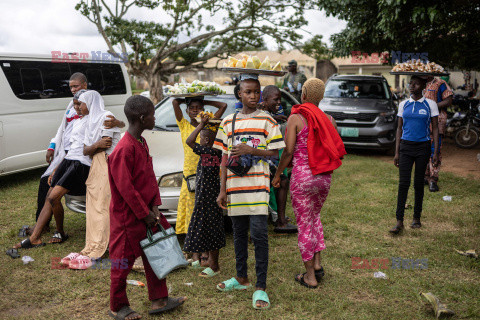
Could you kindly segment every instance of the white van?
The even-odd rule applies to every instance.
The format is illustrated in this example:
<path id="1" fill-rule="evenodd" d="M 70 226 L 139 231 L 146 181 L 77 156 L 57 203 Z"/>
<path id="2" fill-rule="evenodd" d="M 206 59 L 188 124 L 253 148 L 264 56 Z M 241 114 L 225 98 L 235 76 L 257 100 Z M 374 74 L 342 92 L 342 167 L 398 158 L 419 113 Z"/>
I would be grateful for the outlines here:
<path id="1" fill-rule="evenodd" d="M 69 77 L 76 72 L 81 72 L 86 75 L 88 82 L 88 88 L 98 91 L 104 99 L 106 108 L 113 113 L 119 119 L 126 122 L 123 109 L 126 99 L 132 95 L 127 71 L 123 63 L 115 62 L 86 60 L 79 62 L 75 60 L 65 60 L 61 62 L 52 62 L 52 55 L 0 54 L 0 176 L 41 167 L 47 165 L 45 155 L 50 141 L 55 135 L 67 107 L 72 98 L 69 86 Z"/>

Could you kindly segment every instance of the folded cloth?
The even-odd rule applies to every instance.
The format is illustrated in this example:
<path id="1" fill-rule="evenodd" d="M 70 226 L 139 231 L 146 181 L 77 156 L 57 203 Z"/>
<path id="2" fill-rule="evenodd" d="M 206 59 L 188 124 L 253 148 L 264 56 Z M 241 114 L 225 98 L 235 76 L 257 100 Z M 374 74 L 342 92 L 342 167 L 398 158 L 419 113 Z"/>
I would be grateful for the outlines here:
<path id="1" fill-rule="evenodd" d="M 306 118 L 308 125 L 308 139 L 307 144 L 309 163 L 313 175 L 330 172 L 341 166 L 343 157 L 346 153 L 343 142 L 334 126 L 324 112 L 318 107 L 311 103 L 306 103 L 293 106 L 291 114 L 299 114 Z"/>

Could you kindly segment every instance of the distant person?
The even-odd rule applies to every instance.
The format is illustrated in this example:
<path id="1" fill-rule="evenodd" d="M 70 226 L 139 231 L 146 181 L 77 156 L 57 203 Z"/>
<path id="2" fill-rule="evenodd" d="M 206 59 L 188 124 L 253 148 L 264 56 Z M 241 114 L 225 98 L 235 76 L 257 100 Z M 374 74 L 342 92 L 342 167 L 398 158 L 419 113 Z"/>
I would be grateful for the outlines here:
<path id="1" fill-rule="evenodd" d="M 155 109 L 153 103 L 148 98 L 137 95 L 127 99 L 124 110 L 129 123 L 128 129 L 110 156 L 108 162 L 108 173 L 111 190 L 110 217 L 110 231 L 109 258 L 120 263 L 112 264 L 110 279 L 110 308 L 109 315 L 116 319 L 141 319 L 140 315 L 130 308 L 130 304 L 126 294 L 127 278 L 137 257 L 142 257 L 147 282 L 149 299 L 151 303 L 149 314 L 159 314 L 177 307 L 184 303 L 187 297 L 173 298 L 169 297 L 166 279 L 158 279 L 140 245 L 140 241 L 147 237 L 147 226 L 155 232 L 157 224 L 161 224 L 163 228 L 167 229 L 171 227 L 165 218 L 158 210 L 161 200 L 147 142 L 142 136 L 143 131 L 153 129 L 155 122 Z"/>
<path id="2" fill-rule="evenodd" d="M 330 116 L 325 114 L 318 106 L 324 95 L 325 86 L 322 80 L 314 78 L 306 81 L 302 91 L 302 104 L 294 106 L 287 124 L 286 145 L 281 157 L 277 172 L 273 180 L 273 186 L 278 187 L 281 182 L 281 172 L 292 162 L 293 166 L 290 187 L 293 208 L 297 222 L 298 232 L 298 246 L 306 269 L 305 273 L 297 274 L 294 279 L 302 285 L 312 289 L 318 287 L 318 283 L 324 275 L 324 270 L 321 264 L 321 251 L 325 249 L 323 230 L 321 219 L 321 210 L 329 193 L 333 171 L 341 166 L 343 157 L 346 153 L 343 142 L 338 133 L 334 119 Z"/>
<path id="3" fill-rule="evenodd" d="M 288 63 L 287 69 L 289 73 L 285 76 L 282 88 L 290 92 L 297 100 L 297 101 L 301 101 L 301 94 L 303 85 L 307 79 L 304 73 L 297 71 L 297 61 L 291 59 Z"/>
<path id="4" fill-rule="evenodd" d="M 439 146 L 438 151 L 438 163 L 434 167 L 433 162 L 434 147 L 432 143 L 431 148 L 431 155 L 425 173 L 425 184 L 429 184 L 429 192 L 435 192 L 439 191 L 438 183 L 442 157 L 441 151 L 442 147 L 442 141 L 446 133 L 447 115 L 447 108 L 452 105 L 453 97 L 453 92 L 448 85 L 446 81 L 429 75 L 426 79 L 427 83 L 423 95 L 427 99 L 434 101 L 437 105 L 439 113 L 438 118 L 438 130 L 439 134 L 438 141 Z M 433 133 L 432 126 L 430 129 Z"/>
<path id="5" fill-rule="evenodd" d="M 396 150 L 394 159 L 394 163 L 399 169 L 399 181 L 397 203 L 396 216 L 397 224 L 389 231 L 393 234 L 399 234 L 404 228 L 404 214 L 407 197 L 411 181 L 411 176 L 413 165 L 415 164 L 414 184 L 415 194 L 415 199 L 414 214 L 411 228 L 421 228 L 421 222 L 420 220 L 422 211 L 424 192 L 424 186 L 423 181 L 425 170 L 429 161 L 431 153 L 431 145 L 434 146 L 432 161 L 434 167 L 438 165 L 438 121 L 439 112 L 435 101 L 425 98 L 422 93 L 426 86 L 426 80 L 416 76 L 412 76 L 410 82 L 410 89 L 411 97 L 407 100 L 402 101 L 399 106 L 398 113 L 398 124 L 396 140 Z M 433 143 L 431 142 L 430 125 L 432 125 L 432 129 Z"/>

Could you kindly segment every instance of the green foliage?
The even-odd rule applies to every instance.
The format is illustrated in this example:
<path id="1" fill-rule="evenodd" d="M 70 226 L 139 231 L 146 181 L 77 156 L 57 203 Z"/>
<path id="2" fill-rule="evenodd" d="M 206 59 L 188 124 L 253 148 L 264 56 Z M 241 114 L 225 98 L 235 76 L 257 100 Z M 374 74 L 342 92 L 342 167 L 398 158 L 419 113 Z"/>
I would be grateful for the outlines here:
<path id="1" fill-rule="evenodd" d="M 330 59 L 332 56 L 331 52 L 327 47 L 327 46 L 322 40 L 322 35 L 316 35 L 306 42 L 305 43 L 302 49 L 303 52 L 308 55 L 317 60 Z"/>
<path id="2" fill-rule="evenodd" d="M 480 69 L 480 33 L 478 25 L 480 18 L 480 6 L 478 1 L 454 0 L 443 1 L 431 0 L 422 1 L 412 0 L 325 0 L 317 2 L 320 9 L 324 9 L 328 15 L 332 15 L 347 21 L 347 27 L 341 32 L 332 36 L 333 49 L 335 54 L 341 56 L 350 55 L 351 51 L 376 52 L 391 51 L 414 52 L 428 52 L 429 61 L 434 61 L 446 67 L 458 67 L 462 69 Z"/>

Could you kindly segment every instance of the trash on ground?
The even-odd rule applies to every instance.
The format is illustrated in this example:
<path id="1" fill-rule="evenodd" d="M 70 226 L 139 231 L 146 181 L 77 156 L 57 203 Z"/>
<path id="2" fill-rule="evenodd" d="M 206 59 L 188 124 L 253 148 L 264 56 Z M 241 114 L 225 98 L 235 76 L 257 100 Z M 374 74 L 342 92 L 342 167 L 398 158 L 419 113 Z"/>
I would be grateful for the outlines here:
<path id="1" fill-rule="evenodd" d="M 411 209 L 412 207 L 412 205 L 410 204 L 405 204 L 405 209 Z"/>
<path id="2" fill-rule="evenodd" d="M 455 314 L 452 310 L 448 309 L 446 305 L 442 304 L 438 298 L 434 295 L 432 293 L 428 292 L 429 293 L 421 293 L 421 297 L 422 296 L 431 304 L 433 308 L 437 319 L 441 319 L 452 316 Z"/>
<path id="3" fill-rule="evenodd" d="M 32 262 L 35 260 L 32 257 L 28 256 L 23 256 L 22 258 L 23 264 L 29 264 L 27 263 Z"/>
<path id="4" fill-rule="evenodd" d="M 145 284 L 139 281 L 135 280 L 127 280 L 127 284 L 135 285 L 136 286 L 145 287 Z"/>
<path id="5" fill-rule="evenodd" d="M 385 273 L 381 272 L 375 272 L 374 275 L 375 278 L 387 279 L 387 275 Z"/>
<path id="6" fill-rule="evenodd" d="M 13 248 L 11 248 L 7 250 L 6 253 L 9 256 L 13 259 L 15 259 L 20 258 L 20 254 L 19 254 L 17 249 Z"/>
<path id="7" fill-rule="evenodd" d="M 443 198 L 443 200 L 448 202 L 452 201 L 452 196 L 443 196 L 442 200 Z"/>
<path id="8" fill-rule="evenodd" d="M 462 255 L 475 258 L 478 258 L 479 256 L 474 249 L 465 251 L 461 251 L 456 249 L 454 249 L 456 252 Z"/>
<path id="9" fill-rule="evenodd" d="M 189 286 L 193 286 L 193 282 L 188 282 L 190 283 L 184 283 L 184 285 Z"/>

